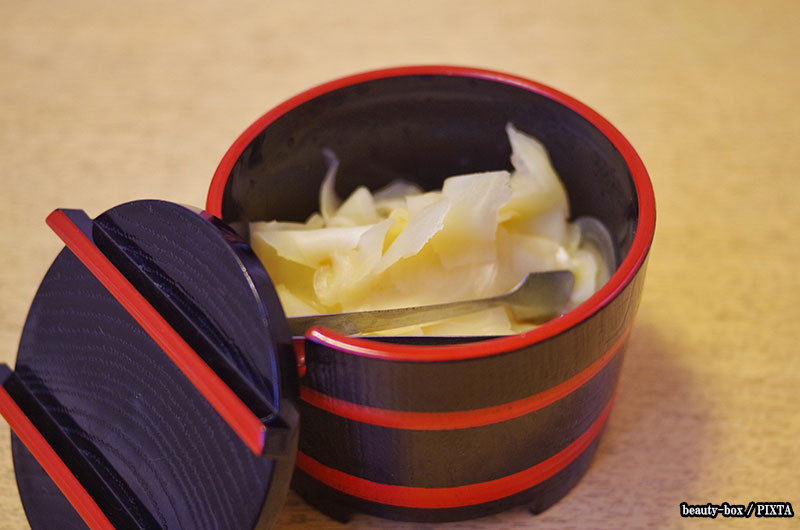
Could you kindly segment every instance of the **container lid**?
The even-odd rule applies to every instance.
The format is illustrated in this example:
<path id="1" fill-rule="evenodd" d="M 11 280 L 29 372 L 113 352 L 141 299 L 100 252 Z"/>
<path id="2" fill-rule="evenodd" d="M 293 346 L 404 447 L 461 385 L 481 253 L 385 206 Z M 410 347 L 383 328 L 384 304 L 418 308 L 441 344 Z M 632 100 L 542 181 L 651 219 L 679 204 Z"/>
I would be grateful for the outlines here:
<path id="1" fill-rule="evenodd" d="M 33 529 L 108 528 L 261 529 L 273 526 L 285 499 L 293 469 L 298 437 L 298 382 L 297 361 L 283 310 L 266 271 L 248 246 L 232 229 L 206 212 L 162 201 L 148 200 L 119 205 L 92 220 L 79 210 L 55 210 L 47 222 L 67 244 L 47 273 L 34 300 L 24 328 L 14 373 L 6 368 L 0 373 L 0 410 L 11 425 L 15 470 L 23 504 Z"/>

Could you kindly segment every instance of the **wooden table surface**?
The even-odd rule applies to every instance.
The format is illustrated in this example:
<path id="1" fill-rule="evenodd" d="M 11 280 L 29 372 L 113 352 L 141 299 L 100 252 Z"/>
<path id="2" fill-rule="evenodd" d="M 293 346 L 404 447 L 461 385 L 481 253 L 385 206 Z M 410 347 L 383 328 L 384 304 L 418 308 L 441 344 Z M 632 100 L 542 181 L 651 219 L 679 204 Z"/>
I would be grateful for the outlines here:
<path id="1" fill-rule="evenodd" d="M 800 308 L 800 112 L 796 109 L 800 87 L 800 5 L 797 1 L 611 2 L 546 1 L 302 2 L 48 2 L 9 0 L 0 3 L 0 170 L 3 204 L 0 214 L 0 362 L 13 363 L 20 331 L 38 283 L 61 246 L 42 221 L 54 207 L 81 207 L 93 216 L 118 203 L 138 198 L 159 198 L 202 206 L 210 177 L 227 147 L 250 122 L 280 101 L 317 83 L 366 69 L 412 63 L 456 63 L 503 70 L 547 83 L 589 104 L 616 125 L 638 150 L 653 179 L 658 206 L 657 228 L 644 295 L 623 370 L 616 406 L 593 466 L 579 485 L 553 508 L 535 518 L 522 509 L 476 521 L 446 525 L 404 524 L 360 516 L 345 527 L 329 520 L 291 495 L 278 526 L 286 529 L 573 528 L 784 528 L 798 525 L 800 520 L 692 520 L 679 517 L 679 503 L 789 501 L 800 511 Z M 0 529 L 27 529 L 14 479 L 5 424 L 0 437 Z"/>

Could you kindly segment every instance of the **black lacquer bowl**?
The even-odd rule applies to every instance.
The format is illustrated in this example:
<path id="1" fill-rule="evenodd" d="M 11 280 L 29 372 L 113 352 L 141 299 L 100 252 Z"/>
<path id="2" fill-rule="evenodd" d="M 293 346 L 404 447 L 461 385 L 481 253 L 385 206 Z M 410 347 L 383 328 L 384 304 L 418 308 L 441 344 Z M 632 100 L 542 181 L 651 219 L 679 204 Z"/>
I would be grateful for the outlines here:
<path id="1" fill-rule="evenodd" d="M 601 116 L 574 99 L 538 83 L 505 74 L 468 68 L 429 66 L 374 71 L 334 81 L 298 95 L 265 114 L 241 135 L 223 158 L 210 187 L 207 210 L 245 234 L 248 221 L 276 219 L 302 221 L 317 208 L 317 192 L 326 169 L 322 149 L 331 148 L 341 161 L 336 190 L 344 197 L 361 184 L 376 190 L 397 177 L 414 180 L 425 189 L 439 188 L 447 176 L 509 167 L 509 149 L 503 128 L 509 121 L 544 143 L 568 193 L 572 215 L 598 217 L 612 233 L 620 263 L 610 280 L 592 298 L 562 317 L 524 334 L 494 338 L 385 338 L 378 340 L 344 337 L 323 329 L 311 329 L 297 346 L 306 359 L 307 373 L 301 381 L 301 433 L 293 487 L 312 504 L 342 520 L 357 510 L 400 520 L 447 521 L 486 515 L 522 504 L 540 513 L 566 494 L 588 469 L 612 407 L 623 354 L 642 291 L 646 258 L 654 234 L 655 206 L 651 184 L 642 162 L 625 138 Z"/>

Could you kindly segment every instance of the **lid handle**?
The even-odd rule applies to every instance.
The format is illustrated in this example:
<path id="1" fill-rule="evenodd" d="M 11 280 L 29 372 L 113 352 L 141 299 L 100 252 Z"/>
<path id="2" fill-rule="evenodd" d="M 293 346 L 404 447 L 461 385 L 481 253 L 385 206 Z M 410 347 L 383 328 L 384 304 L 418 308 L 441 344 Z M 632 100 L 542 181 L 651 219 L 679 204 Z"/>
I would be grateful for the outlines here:
<path id="1" fill-rule="evenodd" d="M 154 530 L 161 527 L 136 496 L 121 480 L 109 480 L 97 463 L 86 458 L 71 436 L 58 422 L 20 376 L 3 363 L 0 368 L 0 413 L 6 420 L 13 431 L 70 503 L 87 526 L 92 530 L 113 530 L 117 528 L 133 528 L 143 530 Z M 97 453 L 94 458 L 101 458 Z M 111 469 L 107 464 L 104 469 Z"/>
<path id="2" fill-rule="evenodd" d="M 114 265 L 95 244 L 92 237 L 93 221 L 81 210 L 57 209 L 47 217 L 47 223 L 73 253 L 101 283 L 150 336 L 241 439 L 253 453 L 260 455 L 264 453 L 267 428 L 262 421 L 197 353 Z M 277 431 L 281 429 L 280 422 L 274 426 Z M 270 433 L 270 438 L 280 433 Z"/>

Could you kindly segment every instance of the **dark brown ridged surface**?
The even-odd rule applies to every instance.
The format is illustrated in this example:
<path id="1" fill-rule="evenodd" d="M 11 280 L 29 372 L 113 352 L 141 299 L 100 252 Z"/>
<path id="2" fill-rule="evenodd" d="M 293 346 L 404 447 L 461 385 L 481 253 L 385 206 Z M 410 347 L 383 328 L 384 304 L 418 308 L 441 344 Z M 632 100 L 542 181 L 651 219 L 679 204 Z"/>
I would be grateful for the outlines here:
<path id="1" fill-rule="evenodd" d="M 481 517 L 501 512 L 521 505 L 528 506 L 533 513 L 539 513 L 547 509 L 569 492 L 586 472 L 590 465 L 596 451 L 601 435 L 575 460 L 554 476 L 526 490 L 495 501 L 458 508 L 430 509 L 423 510 L 371 502 L 345 494 L 318 481 L 305 473 L 300 469 L 296 469 L 292 487 L 301 494 L 310 504 L 334 518 L 343 521 L 348 520 L 356 510 L 385 518 L 407 521 L 432 522 L 448 522 Z"/>
<path id="2" fill-rule="evenodd" d="M 493 480 L 525 470 L 550 457 L 577 439 L 598 417 L 609 401 L 615 387 L 623 357 L 621 353 L 587 383 L 566 397 L 541 409 L 508 421 L 471 428 L 446 430 L 408 430 L 377 426 L 342 418 L 309 405 L 301 406 L 301 429 L 303 433 L 299 450 L 323 464 L 355 476 L 379 483 L 430 488 L 452 487 Z"/>

